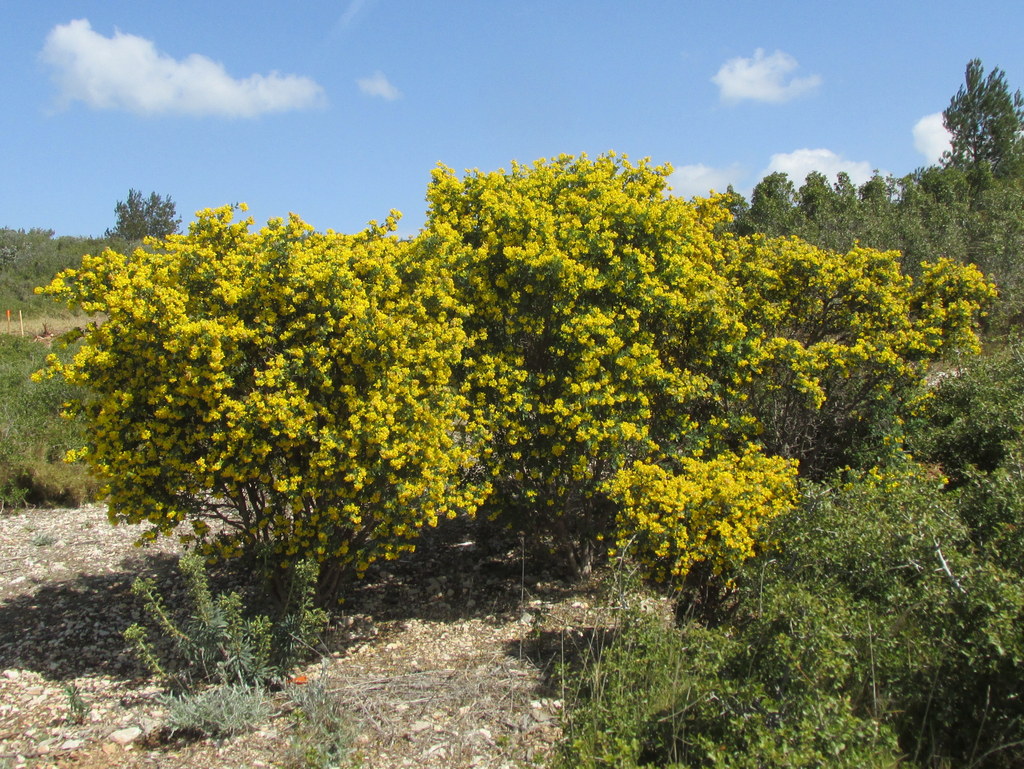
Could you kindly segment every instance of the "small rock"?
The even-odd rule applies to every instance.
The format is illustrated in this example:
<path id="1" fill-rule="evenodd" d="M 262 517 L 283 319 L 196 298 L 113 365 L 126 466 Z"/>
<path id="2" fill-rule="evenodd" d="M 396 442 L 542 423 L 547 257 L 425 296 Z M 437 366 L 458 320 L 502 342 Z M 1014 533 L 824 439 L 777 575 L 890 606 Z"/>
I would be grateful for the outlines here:
<path id="1" fill-rule="evenodd" d="M 142 735 L 142 730 L 138 727 L 134 726 L 125 728 L 115 731 L 109 735 L 109 739 L 116 744 L 123 746 L 128 746 Z"/>
<path id="2" fill-rule="evenodd" d="M 412 734 L 418 734 L 432 728 L 433 724 L 429 721 L 421 720 L 414 723 L 410 726 L 409 731 Z"/>
<path id="3" fill-rule="evenodd" d="M 20 679 L 21 675 L 21 671 L 14 669 L 9 669 L 4 671 L 3 672 L 3 676 L 9 680 L 16 681 Z"/>
<path id="4" fill-rule="evenodd" d="M 84 740 L 80 739 L 69 739 L 62 743 L 60 747 L 61 751 L 71 751 L 80 749 L 84 744 Z"/>
<path id="5" fill-rule="evenodd" d="M 485 728 L 481 728 L 470 732 L 467 736 L 472 741 L 478 741 L 488 745 L 493 745 L 494 743 L 493 736 L 489 729 Z"/>

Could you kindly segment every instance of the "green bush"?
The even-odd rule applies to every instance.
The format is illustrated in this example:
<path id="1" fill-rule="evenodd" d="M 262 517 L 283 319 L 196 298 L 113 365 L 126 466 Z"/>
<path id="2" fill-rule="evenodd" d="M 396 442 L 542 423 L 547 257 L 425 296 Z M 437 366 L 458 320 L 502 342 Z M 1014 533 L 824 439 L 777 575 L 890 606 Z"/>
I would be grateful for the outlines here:
<path id="1" fill-rule="evenodd" d="M 186 580 L 191 609 L 184 621 L 177 621 L 167 609 L 152 579 L 137 579 L 132 590 L 144 600 L 146 609 L 160 634 L 172 642 L 169 652 L 154 645 L 147 628 L 135 623 L 125 631 L 125 637 L 147 667 L 175 693 L 187 693 L 204 684 L 261 688 L 281 679 L 296 663 L 314 651 L 327 622 L 326 612 L 313 607 L 317 569 L 313 562 L 302 562 L 295 571 L 291 600 L 286 603 L 276 621 L 265 615 L 250 616 L 239 593 L 213 595 L 210 589 L 203 558 L 195 553 L 183 556 L 179 565 Z"/>
<path id="2" fill-rule="evenodd" d="M 819 600 L 791 594 L 778 606 L 766 605 L 767 611 L 785 613 L 791 625 L 769 628 L 756 651 L 751 651 L 752 638 L 691 623 L 675 629 L 648 613 L 628 611 L 619 618 L 617 632 L 589 658 L 582 674 L 568 676 L 569 700 L 565 739 L 558 767 L 731 767 L 753 769 L 768 767 L 887 767 L 895 765 L 898 752 L 891 730 L 856 712 L 849 699 L 834 684 L 848 666 L 849 643 L 802 645 L 819 631 L 815 625 L 825 612 Z"/>
<path id="3" fill-rule="evenodd" d="M 776 519 L 770 535 L 776 545 L 732 573 L 737 592 L 715 617 L 685 613 L 677 629 L 658 628 L 659 641 L 643 640 L 651 625 L 623 622 L 623 634 L 584 674 L 586 697 L 569 717 L 568 764 L 600 766 L 686 766 L 690 767 L 893 766 L 935 766 L 1014 767 L 1024 761 L 1024 705 L 1018 696 L 1024 679 L 1024 579 L 1020 529 L 1024 484 L 1018 446 L 989 476 L 971 475 L 961 490 L 951 491 L 933 474 L 911 462 L 835 479 L 831 484 L 806 485 L 805 501 L 796 512 Z"/>
<path id="4" fill-rule="evenodd" d="M 1024 341 L 1018 336 L 995 341 L 987 354 L 976 358 L 956 361 L 956 367 L 941 378 L 921 410 L 922 420 L 915 431 L 910 448 L 922 461 L 939 463 L 953 486 L 962 484 L 972 468 L 985 473 L 991 472 L 1006 458 L 1008 445 L 1024 436 Z"/>

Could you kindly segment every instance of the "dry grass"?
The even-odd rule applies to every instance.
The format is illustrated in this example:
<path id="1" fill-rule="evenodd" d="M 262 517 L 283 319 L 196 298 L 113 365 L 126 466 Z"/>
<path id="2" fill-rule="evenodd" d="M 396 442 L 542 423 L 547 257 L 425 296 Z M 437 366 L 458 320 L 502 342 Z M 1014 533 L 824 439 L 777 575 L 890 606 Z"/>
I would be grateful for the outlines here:
<path id="1" fill-rule="evenodd" d="M 20 318 L 17 311 L 12 311 L 9 320 L 5 311 L 0 309 L 0 333 L 39 339 L 43 341 L 49 340 L 75 328 L 84 328 L 89 322 L 102 320 L 103 316 L 99 315 L 84 315 L 68 313 L 61 314 L 29 315 L 23 314 Z"/>

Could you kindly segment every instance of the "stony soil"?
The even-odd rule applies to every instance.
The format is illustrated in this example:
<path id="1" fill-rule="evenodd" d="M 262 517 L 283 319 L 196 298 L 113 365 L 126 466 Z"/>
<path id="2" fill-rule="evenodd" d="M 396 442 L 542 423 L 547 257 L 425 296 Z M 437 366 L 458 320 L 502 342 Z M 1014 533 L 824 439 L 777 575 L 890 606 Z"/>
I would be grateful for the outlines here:
<path id="1" fill-rule="evenodd" d="M 603 617 L 594 585 L 571 587 L 534 571 L 519 548 L 474 524 L 459 524 L 426 534 L 417 554 L 372 570 L 335 615 L 321 659 L 296 672 L 296 686 L 322 686 L 341 701 L 351 716 L 352 764 L 368 767 L 512 767 L 541 765 L 560 737 L 561 696 L 551 675 L 554 665 L 582 648 Z M 142 670 L 120 635 L 128 625 L 145 617 L 129 586 L 139 574 L 157 577 L 169 606 L 181 604 L 181 585 L 175 567 L 181 549 L 171 538 L 142 549 L 133 546 L 138 530 L 109 526 L 103 507 L 68 510 L 24 510 L 0 514 L 0 767 L 264 767 L 296 765 L 293 747 L 298 721 L 291 712 L 286 689 L 275 694 L 276 714 L 237 737 L 216 739 L 169 734 L 161 688 Z M 239 574 L 216 575 L 214 589 L 234 588 L 243 579 Z"/>

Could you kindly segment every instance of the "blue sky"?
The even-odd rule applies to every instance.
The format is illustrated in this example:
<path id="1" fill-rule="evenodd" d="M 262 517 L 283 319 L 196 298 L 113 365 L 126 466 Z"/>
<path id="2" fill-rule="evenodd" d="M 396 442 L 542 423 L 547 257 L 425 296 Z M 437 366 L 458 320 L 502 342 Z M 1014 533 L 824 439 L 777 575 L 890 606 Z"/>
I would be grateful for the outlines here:
<path id="1" fill-rule="evenodd" d="M 491 170 L 564 153 L 597 155 L 610 150 L 674 165 L 673 187 L 684 196 L 731 184 L 746 194 L 767 171 L 784 170 L 801 180 L 808 170 L 847 171 L 860 182 L 875 169 L 900 175 L 933 161 L 943 142 L 939 114 L 961 83 L 970 58 L 1004 70 L 1012 88 L 1024 87 L 1024 4 L 1017 0 L 882 2 L 634 0 L 630 2 L 531 0 L 307 0 L 303 3 L 7 0 L 0 6 L 3 174 L 0 178 L 0 226 L 53 228 L 60 235 L 99 235 L 114 223 L 113 205 L 133 188 L 170 195 L 186 223 L 197 209 L 245 201 L 258 224 L 293 211 L 318 228 L 351 232 L 397 208 L 404 213 L 401 232 L 413 235 L 424 221 L 424 192 L 434 165 Z"/>

